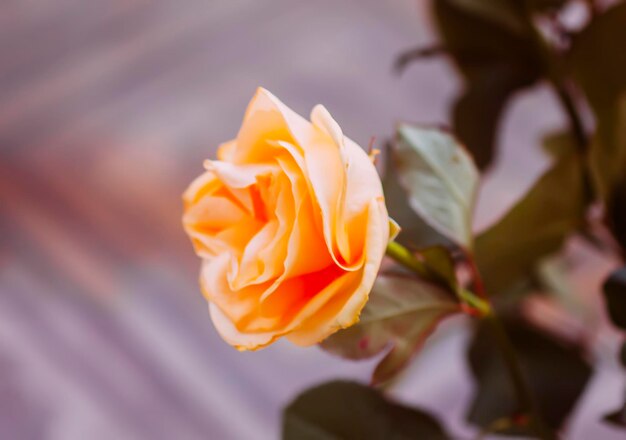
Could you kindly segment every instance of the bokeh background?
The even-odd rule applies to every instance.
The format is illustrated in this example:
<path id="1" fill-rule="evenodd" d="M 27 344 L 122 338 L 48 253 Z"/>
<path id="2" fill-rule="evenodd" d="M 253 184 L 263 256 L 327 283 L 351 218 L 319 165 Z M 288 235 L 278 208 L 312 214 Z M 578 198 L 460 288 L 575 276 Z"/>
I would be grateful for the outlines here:
<path id="1" fill-rule="evenodd" d="M 256 353 L 238 353 L 220 340 L 211 324 L 197 284 L 198 261 L 182 231 L 180 194 L 221 142 L 234 138 L 248 101 L 260 84 L 305 116 L 316 103 L 324 103 L 351 138 L 366 146 L 374 135 L 379 146 L 390 136 L 397 120 L 431 123 L 448 122 L 448 105 L 461 85 L 446 59 L 432 59 L 411 65 L 401 77 L 392 72 L 393 59 L 403 50 L 436 42 L 425 0 L 201 0 L 178 2 L 162 0 L 56 1 L 5 0 L 0 3 L 0 439 L 274 439 L 280 434 L 280 409 L 302 389 L 327 379 L 341 377 L 366 380 L 374 362 L 349 363 L 330 356 L 316 348 L 302 349 L 282 342 Z M 548 163 L 536 145 L 541 133 L 565 125 L 551 91 L 539 85 L 508 108 L 499 136 L 503 151 L 482 190 L 477 217 L 477 227 L 484 227 L 506 210 Z M 464 318 L 447 322 L 411 368 L 394 395 L 441 415 L 461 439 L 473 433 L 461 422 L 473 388 L 464 361 Z M 600 332 L 595 345 L 599 366 L 569 425 L 568 439 L 623 439 L 623 434 L 597 420 L 620 403 L 624 383 L 614 357 L 616 340 L 610 332 Z M 588 308 L 597 308 L 598 275 L 606 272 L 611 264 L 576 243 L 570 243 L 575 273 L 571 282 Z"/>

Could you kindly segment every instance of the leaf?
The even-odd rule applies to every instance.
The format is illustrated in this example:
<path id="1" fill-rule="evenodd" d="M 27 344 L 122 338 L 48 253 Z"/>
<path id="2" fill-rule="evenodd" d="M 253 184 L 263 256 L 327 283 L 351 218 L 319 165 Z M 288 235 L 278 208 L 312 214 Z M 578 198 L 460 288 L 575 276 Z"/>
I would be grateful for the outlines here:
<path id="1" fill-rule="evenodd" d="M 535 281 L 538 282 L 534 291 L 538 290 L 548 293 L 551 298 L 556 302 L 563 312 L 584 322 L 590 312 L 587 305 L 582 299 L 577 285 L 572 282 L 571 272 L 572 268 L 566 255 L 558 254 L 554 254 L 541 259 L 536 266 L 534 273 Z"/>
<path id="2" fill-rule="evenodd" d="M 390 216 L 400 225 L 401 229 L 395 240 L 402 244 L 411 248 L 418 248 L 436 245 L 451 245 L 450 240 L 443 236 L 429 225 L 420 217 L 414 212 L 408 204 L 408 196 L 406 190 L 398 183 L 398 174 L 396 170 L 396 164 L 398 160 L 395 153 L 389 145 L 386 150 L 385 173 L 382 181 L 385 198 L 385 202 Z"/>
<path id="3" fill-rule="evenodd" d="M 527 31 L 524 15 L 526 14 L 524 2 L 507 0 L 449 0 L 456 8 L 463 9 L 468 13 L 474 14 L 479 16 L 486 20 L 496 23 L 512 32 L 522 34 Z M 553 11 L 558 9 L 563 6 L 566 0 L 525 0 L 530 10 L 536 12 Z"/>
<path id="4" fill-rule="evenodd" d="M 468 248 L 472 247 L 472 230 L 471 225 L 476 193 L 480 177 L 471 157 L 452 135 L 439 129 L 418 127 L 413 125 L 403 124 L 398 128 L 398 140 L 396 150 L 399 160 L 397 169 L 400 183 L 409 195 L 409 205 L 431 226 L 460 245 Z"/>
<path id="5" fill-rule="evenodd" d="M 529 0 L 530 8 L 534 11 L 539 12 L 543 12 L 548 11 L 553 12 L 559 9 L 564 6 L 567 2 L 567 0 Z"/>
<path id="6" fill-rule="evenodd" d="M 573 408 L 584 389 L 591 375 L 591 368 L 577 347 L 564 345 L 518 321 L 507 321 L 504 326 L 515 350 L 518 360 L 542 419 L 551 429 L 558 430 Z M 519 408 L 510 377 L 498 347 L 493 330 L 488 321 L 482 320 L 475 333 L 468 352 L 470 368 L 477 383 L 477 389 L 469 410 L 468 419 L 471 423 L 484 427 L 501 418 L 516 416 Z M 527 427 L 517 427 L 511 433 L 528 434 Z"/>
<path id="7" fill-rule="evenodd" d="M 603 286 L 603 291 L 609 315 L 613 324 L 622 329 L 622 330 L 626 330 L 626 266 L 614 271 L 605 282 Z"/>
<path id="8" fill-rule="evenodd" d="M 603 286 L 603 291 L 609 316 L 614 325 L 626 331 L 626 265 L 611 274 L 605 282 Z M 609 423 L 622 427 L 626 427 L 626 394 L 622 407 L 605 416 L 604 420 Z M 621 347 L 619 355 L 619 359 L 622 366 L 626 368 L 626 342 L 624 342 Z"/>
<path id="9" fill-rule="evenodd" d="M 620 92 L 626 89 L 626 59 L 623 43 L 626 38 L 626 3 L 620 2 L 592 20 L 582 32 L 574 38 L 569 58 L 569 63 L 578 82 L 597 115 L 602 116 L 606 111 L 610 111 L 619 98 Z"/>
<path id="10" fill-rule="evenodd" d="M 286 440 L 353 440 L 370 439 L 374 440 L 399 439 L 443 440 L 449 438 L 438 421 L 428 413 L 391 402 L 374 389 L 353 382 L 332 381 L 308 390 L 296 398 L 284 411 L 282 437 Z"/>
<path id="11" fill-rule="evenodd" d="M 624 252 L 626 252 L 626 172 L 621 179 L 617 180 L 608 199 L 606 209 L 606 221 L 616 241 L 620 245 Z"/>
<path id="12" fill-rule="evenodd" d="M 517 67 L 509 64 L 498 64 L 488 66 L 475 72 L 467 83 L 464 91 L 454 105 L 452 118 L 455 132 L 468 146 L 474 157 L 479 168 L 484 169 L 491 163 L 496 142 L 496 136 L 502 113 L 512 94 L 518 89 L 526 84 L 526 79 L 520 81 L 516 73 Z"/>
<path id="13" fill-rule="evenodd" d="M 394 63 L 394 70 L 400 75 L 406 68 L 412 62 L 440 55 L 444 53 L 444 49 L 440 46 L 432 46 L 428 47 L 418 47 L 403 52 L 398 55 Z"/>
<path id="14" fill-rule="evenodd" d="M 375 369 L 372 379 L 372 384 L 380 384 L 389 380 L 407 365 L 439 322 L 446 316 L 459 311 L 459 306 L 455 299 L 437 286 L 419 279 L 402 276 L 379 275 L 358 323 L 348 328 L 335 333 L 321 343 L 322 348 L 332 353 L 351 359 L 362 359 L 371 357 L 388 350 L 388 352 Z"/>
<path id="15" fill-rule="evenodd" d="M 525 30 L 523 18 L 523 10 L 520 9 L 521 3 L 517 3 L 506 0 L 449 0 L 456 7 L 464 10 L 468 13 L 477 15 L 485 19 L 498 23 L 508 29 L 522 34 Z"/>
<path id="16" fill-rule="evenodd" d="M 577 148 L 576 142 L 571 132 L 569 131 L 560 131 L 547 134 L 542 141 L 542 146 L 545 152 L 554 159 L 558 159 L 569 156 L 575 153 Z"/>
<path id="17" fill-rule="evenodd" d="M 479 269 L 484 278 L 485 286 L 491 294 L 501 293 L 514 285 L 532 272 L 539 259 L 560 249 L 566 237 L 573 232 L 581 225 L 584 213 L 584 195 L 580 161 L 575 154 L 560 160 L 539 179 L 528 192 L 500 221 L 477 237 L 475 253 Z"/>
<path id="18" fill-rule="evenodd" d="M 471 151 L 479 168 L 484 169 L 491 163 L 494 155 L 495 137 L 502 112 L 514 93 L 535 83 L 544 73 L 545 67 L 532 36 L 522 24 L 511 25 L 510 21 L 517 21 L 518 7 L 507 0 L 438 0 L 433 3 L 436 20 L 443 46 L 451 55 L 465 82 L 465 89 L 453 108 L 453 126 L 455 132 Z M 486 14 L 478 8 L 491 11 Z M 514 17 L 504 20 L 503 16 Z"/>
<path id="19" fill-rule="evenodd" d="M 616 186 L 621 185 L 626 174 L 626 91 L 612 110 L 607 112 L 605 116 L 600 116 L 596 133 L 592 138 L 589 155 L 591 173 L 596 190 L 604 200 L 611 199 Z"/>
<path id="20" fill-rule="evenodd" d="M 596 187 L 604 198 L 608 196 L 615 181 L 626 172 L 626 57 L 623 43 L 626 39 L 626 3 L 621 2 L 594 19 L 590 23 L 574 40 L 568 61 L 576 81 L 582 89 L 594 112 L 597 124 L 597 129 L 592 141 L 590 153 L 591 166 Z"/>

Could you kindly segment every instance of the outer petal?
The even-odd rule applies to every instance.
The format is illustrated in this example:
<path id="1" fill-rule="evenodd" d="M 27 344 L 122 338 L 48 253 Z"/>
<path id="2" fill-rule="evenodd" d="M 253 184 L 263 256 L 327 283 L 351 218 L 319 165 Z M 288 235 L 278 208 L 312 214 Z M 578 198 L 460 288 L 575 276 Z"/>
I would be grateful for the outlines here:
<path id="1" fill-rule="evenodd" d="M 344 145 L 345 139 L 342 131 L 339 125 L 332 117 L 328 110 L 323 105 L 319 104 L 311 110 L 311 121 L 315 127 L 321 130 L 331 137 L 334 144 L 342 150 Z"/>
<path id="2" fill-rule="evenodd" d="M 221 185 L 220 181 L 217 178 L 214 173 L 207 171 L 202 174 L 192 181 L 183 194 L 183 201 L 186 208 L 197 201 L 203 196 L 207 194 L 211 194 L 218 189 Z"/>
<path id="3" fill-rule="evenodd" d="M 365 264 L 360 272 L 356 284 L 352 290 L 348 289 L 342 294 L 338 295 L 335 301 L 329 301 L 324 309 L 302 322 L 300 326 L 287 336 L 290 341 L 298 345 L 305 346 L 311 345 L 319 342 L 338 330 L 352 325 L 358 321 L 359 314 L 366 303 L 380 267 L 385 251 L 389 235 L 388 215 L 383 201 L 379 199 L 370 201 L 368 213 L 368 222 L 365 254 L 366 254 Z"/>
<path id="4" fill-rule="evenodd" d="M 210 257 L 227 247 L 227 242 L 217 237 L 221 232 L 242 221 L 245 213 L 235 198 L 228 194 L 223 194 L 223 185 L 212 172 L 205 172 L 191 183 L 183 195 L 184 211 L 182 222 L 185 230 L 191 239 L 197 254 L 201 257 L 206 258 Z M 241 237 L 246 236 L 242 229 Z"/>
<path id="5" fill-rule="evenodd" d="M 328 111 L 323 106 L 319 105 L 312 110 L 311 119 L 315 127 L 326 135 L 332 152 L 328 152 L 328 145 L 323 149 L 305 149 L 305 158 L 307 162 L 307 171 L 322 211 L 325 236 L 337 264 L 348 270 L 357 270 L 363 263 L 363 249 L 368 205 L 371 200 L 383 197 L 382 186 L 377 172 L 370 158 L 355 142 L 344 136 L 341 130 Z M 338 163 L 322 155 L 322 150 L 335 159 Z M 341 177 L 336 177 L 336 173 L 341 173 Z M 333 166 L 327 165 L 333 162 Z"/>
<path id="6" fill-rule="evenodd" d="M 315 319 L 316 315 L 330 303 L 339 298 L 347 296 L 353 291 L 360 278 L 358 272 L 344 272 L 344 275 L 337 277 L 330 277 L 330 282 L 318 290 L 312 275 L 310 280 L 302 283 L 303 288 L 313 289 L 315 291 L 292 297 L 296 301 L 287 308 L 283 325 L 267 325 L 264 330 L 262 327 L 254 331 L 246 330 L 235 324 L 232 318 L 233 309 L 221 307 L 217 302 L 213 303 L 211 309 L 214 324 L 222 337 L 230 344 L 242 350 L 252 350 L 260 348 L 272 342 L 277 338 L 288 334 L 310 319 Z M 338 269 L 330 269 L 329 275 Z M 241 304 L 237 304 L 237 308 L 242 311 Z M 257 323 L 262 319 L 255 316 Z M 298 304 L 297 298 L 300 298 L 300 304 Z M 217 309 L 221 313 L 216 313 Z"/>
<path id="7" fill-rule="evenodd" d="M 236 165 L 228 162 L 218 161 L 206 160 L 204 165 L 206 169 L 216 175 L 223 184 L 230 188 L 245 188 L 254 185 L 259 177 L 267 175 L 277 171 L 275 166 L 268 164 L 256 164 Z"/>
<path id="8" fill-rule="evenodd" d="M 268 91 L 262 88 L 258 88 L 255 95 L 249 104 L 240 130 L 235 141 L 236 146 L 229 145 L 221 148 L 221 154 L 236 163 L 258 163 L 266 161 L 273 156 L 273 152 L 267 148 L 268 141 L 285 141 L 297 146 L 308 145 L 315 134 L 311 123 L 303 118 L 285 105 L 281 101 Z"/>
<path id="9" fill-rule="evenodd" d="M 346 179 L 339 205 L 335 229 L 337 236 L 337 241 L 343 245 L 343 251 L 353 263 L 362 262 L 365 257 L 363 251 L 365 244 L 368 205 L 371 201 L 384 198 L 380 179 L 371 158 L 355 143 L 346 137 L 342 155 L 345 165 Z"/>
<path id="10" fill-rule="evenodd" d="M 235 153 L 237 145 L 236 140 L 232 140 L 222 144 L 218 146 L 217 153 L 217 157 L 220 161 L 233 162 Z"/>
<path id="11" fill-rule="evenodd" d="M 217 304 L 224 312 L 228 317 L 230 321 L 237 325 L 244 320 L 255 314 L 258 306 L 258 299 L 264 288 L 262 285 L 251 286 L 237 291 L 232 290 L 227 279 L 227 275 L 231 257 L 230 253 L 223 253 L 209 260 L 203 260 L 200 276 L 200 284 L 203 293 L 208 300 Z"/>
<path id="12" fill-rule="evenodd" d="M 262 348 L 272 343 L 281 335 L 274 332 L 244 333 L 240 332 L 223 312 L 214 303 L 209 303 L 209 310 L 212 321 L 218 332 L 225 341 L 239 350 L 254 350 Z"/>

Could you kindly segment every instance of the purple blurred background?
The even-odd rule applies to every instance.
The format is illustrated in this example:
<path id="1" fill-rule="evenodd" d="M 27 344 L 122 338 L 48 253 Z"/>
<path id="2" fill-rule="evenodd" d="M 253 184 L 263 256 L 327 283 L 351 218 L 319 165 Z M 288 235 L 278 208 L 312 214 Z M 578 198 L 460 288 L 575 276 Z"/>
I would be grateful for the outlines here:
<path id="1" fill-rule="evenodd" d="M 410 0 L 297 1 L 293 0 L 167 1 L 163 0 L 55 1 L 3 0 L 0 7 L 0 439 L 271 439 L 280 436 L 280 408 L 307 386 L 335 377 L 366 379 L 375 362 L 350 363 L 331 357 L 316 348 L 302 349 L 283 342 L 256 353 L 238 353 L 220 340 L 211 324 L 196 281 L 199 263 L 182 231 L 180 194 L 218 144 L 235 136 L 246 105 L 259 84 L 267 88 L 304 116 L 317 103 L 324 103 L 349 137 L 366 146 L 374 135 L 379 143 L 392 134 L 395 120 L 445 123 L 449 104 L 460 86 L 451 65 L 441 58 L 412 65 L 400 78 L 391 71 L 394 57 L 403 50 L 437 41 L 428 20 L 427 2 Z M 507 209 L 548 163 L 536 145 L 542 133 L 565 124 L 549 89 L 539 85 L 508 108 L 499 138 L 504 149 L 480 196 L 477 227 L 484 227 Z M 472 390 L 463 360 L 466 320 L 450 321 L 437 332 L 394 393 L 400 398 L 442 415 L 459 438 L 470 438 L 473 432 L 461 422 Z M 599 330 L 595 342 L 599 367 L 568 428 L 567 439 L 617 439 L 625 436 L 598 421 L 600 415 L 619 404 L 624 383 L 614 355 L 618 339 L 600 323 L 592 322 Z M 576 270 L 570 284 L 591 316 L 601 312 L 597 299 L 598 278 L 611 264 L 575 242 L 569 245 Z"/>

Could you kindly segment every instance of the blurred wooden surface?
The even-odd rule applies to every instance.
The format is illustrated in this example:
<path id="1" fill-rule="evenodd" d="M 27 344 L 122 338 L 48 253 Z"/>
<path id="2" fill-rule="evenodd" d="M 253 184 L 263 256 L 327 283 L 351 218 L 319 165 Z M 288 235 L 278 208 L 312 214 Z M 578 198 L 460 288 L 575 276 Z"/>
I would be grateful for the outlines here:
<path id="1" fill-rule="evenodd" d="M 180 195 L 186 184 L 201 171 L 201 160 L 212 155 L 216 145 L 235 135 L 247 102 L 257 85 L 264 85 L 304 115 L 317 102 L 325 103 L 351 137 L 365 145 L 371 136 L 388 137 L 396 119 L 445 122 L 447 103 L 457 84 L 446 64 L 432 61 L 398 79 L 389 69 L 396 52 L 433 40 L 413 1 L 351 0 L 346 2 L 277 0 L 188 1 L 113 0 L 109 2 L 5 0 L 0 7 L 0 439 L 276 439 L 280 428 L 279 408 L 304 387 L 334 376 L 365 378 L 372 363 L 343 363 L 314 349 L 302 350 L 282 343 L 262 352 L 240 354 L 223 343 L 213 330 L 196 283 L 198 263 L 180 227 Z M 462 355 L 462 339 L 452 336 L 447 349 L 433 349 L 437 367 L 413 385 L 419 402 L 433 402 L 432 409 L 445 408 L 460 420 L 470 390 L 446 386 L 451 376 L 463 381 L 467 374 L 458 360 Z M 514 199 L 510 188 L 529 183 L 533 176 L 515 169 L 490 192 Z M 515 158 L 522 169 L 540 169 L 543 162 L 537 155 L 525 154 Z M 529 119 L 523 127 L 540 128 L 559 120 L 549 113 L 539 122 Z M 542 100 L 525 103 L 530 108 L 545 108 Z M 533 137 L 525 132 L 515 137 L 520 143 Z"/>

